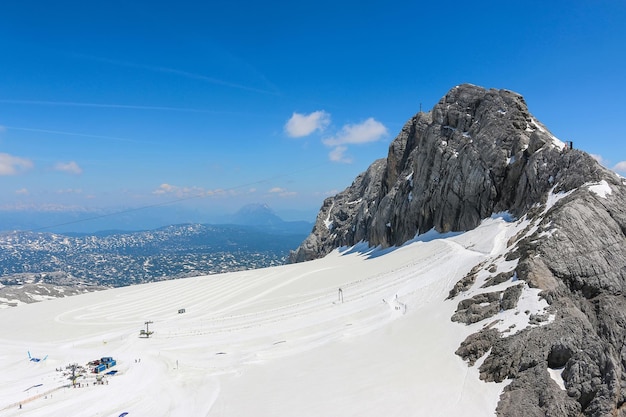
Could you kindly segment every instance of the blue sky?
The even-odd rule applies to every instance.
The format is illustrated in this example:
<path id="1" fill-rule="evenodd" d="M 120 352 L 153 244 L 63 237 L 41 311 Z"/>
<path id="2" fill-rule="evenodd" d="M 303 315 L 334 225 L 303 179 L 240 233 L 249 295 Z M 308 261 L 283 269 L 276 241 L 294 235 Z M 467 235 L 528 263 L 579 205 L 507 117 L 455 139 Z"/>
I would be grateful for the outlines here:
<path id="1" fill-rule="evenodd" d="M 176 204 L 208 213 L 232 212 L 246 203 L 265 202 L 278 211 L 295 210 L 311 221 L 325 197 L 346 188 L 371 162 L 386 155 L 388 145 L 408 119 L 421 109 L 428 110 L 452 87 L 463 82 L 516 91 L 524 96 L 532 113 L 558 137 L 600 158 L 604 165 L 626 174 L 626 134 L 623 127 L 626 113 L 626 4 L 623 0 L 495 2 L 386 2 L 378 1 L 258 2 L 240 1 L 218 2 L 161 1 L 53 2 L 29 0 L 0 5 L 0 209 L 27 209 L 56 210 L 94 208 L 118 210 L 179 200 Z"/>

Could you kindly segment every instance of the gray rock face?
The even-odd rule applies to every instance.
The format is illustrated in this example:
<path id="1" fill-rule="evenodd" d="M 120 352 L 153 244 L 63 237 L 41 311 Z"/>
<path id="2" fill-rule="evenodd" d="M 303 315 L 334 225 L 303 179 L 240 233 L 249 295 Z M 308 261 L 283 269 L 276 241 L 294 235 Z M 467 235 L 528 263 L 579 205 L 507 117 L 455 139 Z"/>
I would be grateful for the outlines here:
<path id="1" fill-rule="evenodd" d="M 525 329 L 511 336 L 489 337 L 480 332 L 467 338 L 457 353 L 471 363 L 477 354 L 489 352 L 480 368 L 481 378 L 487 381 L 514 380 L 504 390 L 497 411 L 500 416 L 530 415 L 563 416 L 626 416 L 626 301 L 624 297 L 626 281 L 626 187 L 623 179 L 593 163 L 582 152 L 568 151 L 544 162 L 556 169 L 554 188 L 525 212 L 536 231 L 510 243 L 511 250 L 506 259 L 517 259 L 516 278 L 544 291 L 540 293 L 556 314 L 555 320 L 546 325 L 547 318 L 539 315 L 530 317 L 530 323 L 544 325 Z M 548 369 L 560 369 L 566 390 L 560 389 L 548 376 Z M 549 197 L 554 197 L 557 191 L 568 192 L 551 208 L 541 204 Z M 472 288 L 462 279 L 454 296 Z"/>
<path id="2" fill-rule="evenodd" d="M 475 323 L 493 316 L 502 310 L 508 310 L 515 307 L 522 291 L 522 284 L 509 287 L 503 291 L 484 293 L 479 294 L 471 298 L 465 299 L 459 303 L 455 313 L 451 319 L 455 321 L 467 324 Z"/>
<path id="3" fill-rule="evenodd" d="M 372 245 L 399 245 L 433 228 L 440 232 L 469 230 L 494 213 L 504 211 L 530 221 L 529 228 L 511 240 L 505 259 L 518 261 L 515 270 L 499 274 L 488 257 L 475 267 L 451 289 L 448 299 L 461 298 L 453 319 L 465 324 L 487 319 L 498 310 L 515 307 L 522 285 L 511 285 L 502 291 L 482 291 L 477 297 L 462 296 L 468 291 L 477 289 L 476 276 L 486 270 L 490 274 L 482 288 L 518 280 L 541 290 L 540 294 L 548 303 L 552 321 L 540 314 L 529 316 L 531 326 L 506 335 L 488 325 L 465 340 L 456 353 L 471 364 L 482 358 L 480 377 L 486 381 L 513 380 L 504 390 L 496 411 L 499 416 L 626 416 L 626 180 L 603 168 L 586 153 L 565 148 L 530 114 L 521 95 L 505 90 L 487 90 L 471 85 L 454 87 L 429 113 L 419 113 L 408 121 L 391 145 L 386 159 L 376 161 L 343 192 L 324 201 L 313 232 L 290 257 L 295 262 L 321 257 L 338 247 L 365 241 Z M 555 370 L 563 377 L 564 390 L 553 380 L 547 370 Z"/>
<path id="4" fill-rule="evenodd" d="M 587 181 L 599 179 L 598 166 L 588 155 L 575 151 L 564 151 L 543 125 L 533 118 L 520 95 L 507 90 L 488 90 L 471 85 L 454 87 L 429 113 L 419 113 L 409 120 L 391 145 L 386 159 L 376 161 L 344 191 L 324 201 L 312 233 L 290 257 L 290 262 L 300 262 L 324 256 L 337 247 L 366 241 L 373 245 L 391 246 L 400 244 L 433 228 L 440 232 L 469 230 L 477 226 L 481 220 L 495 212 L 508 211 L 514 215 L 525 213 L 532 205 L 545 199 L 547 191 L 557 184 L 567 191 Z M 590 168 L 581 176 L 566 175 L 568 180 L 561 179 L 573 164 Z"/>

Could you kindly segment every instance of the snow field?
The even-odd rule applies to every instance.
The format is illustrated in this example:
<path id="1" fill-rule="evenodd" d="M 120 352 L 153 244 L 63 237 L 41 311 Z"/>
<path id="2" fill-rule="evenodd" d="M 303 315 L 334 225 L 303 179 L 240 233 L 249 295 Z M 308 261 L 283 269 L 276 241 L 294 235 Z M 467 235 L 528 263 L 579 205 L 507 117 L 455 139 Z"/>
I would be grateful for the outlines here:
<path id="1" fill-rule="evenodd" d="M 487 323 L 480 322 L 467 326 L 450 321 L 459 300 L 477 294 L 479 283 L 453 300 L 445 300 L 451 287 L 479 262 L 496 263 L 499 272 L 515 269 L 515 262 L 505 262 L 502 257 L 509 239 L 528 225 L 523 222 L 512 223 L 493 217 L 471 232 L 441 236 L 431 235 L 396 249 L 366 249 L 365 245 L 335 251 L 323 259 L 300 264 L 125 287 L 0 310 L 0 416 L 115 416 L 127 411 L 129 416 L 358 416 L 402 415 L 407 416 L 492 415 L 504 384 L 484 383 L 478 379 L 478 365 L 470 367 L 453 353 L 463 340 Z M 57 369 L 72 363 L 83 364 L 106 355 L 118 360 L 118 375 L 108 378 L 108 385 L 62 388 L 68 382 Z M 530 309 L 535 313 L 543 308 L 536 294 L 527 288 L 517 309 Z M 528 324 L 515 320 L 527 314 L 511 311 L 499 314 L 503 330 L 515 322 L 517 330 Z M 154 335 L 149 339 L 137 337 L 149 319 Z M 36 363 L 28 361 L 27 350 L 39 356 L 49 355 L 46 361 Z M 518 283 L 510 281 L 481 291 L 498 290 Z M 34 397 L 55 388 L 51 395 Z M 338 289 L 342 288 L 343 302 L 339 299 Z"/>

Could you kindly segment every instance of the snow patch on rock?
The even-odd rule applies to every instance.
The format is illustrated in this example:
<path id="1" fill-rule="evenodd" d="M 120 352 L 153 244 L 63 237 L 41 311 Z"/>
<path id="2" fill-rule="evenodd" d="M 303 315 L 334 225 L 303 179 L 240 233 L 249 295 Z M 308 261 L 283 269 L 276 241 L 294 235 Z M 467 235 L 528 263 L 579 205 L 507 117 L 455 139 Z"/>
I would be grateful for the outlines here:
<path id="1" fill-rule="evenodd" d="M 592 192 L 601 198 L 602 198 L 606 199 L 608 195 L 612 195 L 612 190 L 610 186 L 606 180 L 603 180 L 598 183 L 596 183 L 586 184 L 590 191 Z"/>

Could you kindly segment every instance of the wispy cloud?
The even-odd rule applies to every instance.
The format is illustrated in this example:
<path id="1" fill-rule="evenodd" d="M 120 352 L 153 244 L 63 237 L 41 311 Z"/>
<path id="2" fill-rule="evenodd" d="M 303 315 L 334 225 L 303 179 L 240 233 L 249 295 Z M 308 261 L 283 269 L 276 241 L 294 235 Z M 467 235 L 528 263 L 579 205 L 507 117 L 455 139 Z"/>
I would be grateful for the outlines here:
<path id="1" fill-rule="evenodd" d="M 622 162 L 618 162 L 613 168 L 614 171 L 621 173 L 626 174 L 626 161 L 620 161 Z"/>
<path id="2" fill-rule="evenodd" d="M 73 189 L 69 188 L 67 189 L 60 189 L 55 192 L 58 194 L 82 194 L 84 190 L 80 189 Z"/>
<path id="3" fill-rule="evenodd" d="M 20 174 L 31 169 L 34 165 L 31 160 L 15 156 L 5 153 L 0 153 L 0 176 L 4 176 L 15 175 Z"/>
<path id="4" fill-rule="evenodd" d="M 355 124 L 345 124 L 342 128 L 336 135 L 326 138 L 322 140 L 323 144 L 334 149 L 329 152 L 329 159 L 334 162 L 351 163 L 353 160 L 345 155 L 348 150 L 348 145 L 359 145 L 378 141 L 387 136 L 388 132 L 387 128 L 381 123 L 370 117 L 361 123 Z"/>
<path id="5" fill-rule="evenodd" d="M 86 212 L 93 211 L 93 209 L 81 206 L 73 205 L 65 205 L 45 203 L 44 204 L 26 203 L 15 203 L 11 204 L 6 204 L 0 205 L 0 210 L 11 211 L 29 211 L 52 212 L 62 212 L 67 211 Z"/>
<path id="6" fill-rule="evenodd" d="M 345 146 L 338 146 L 329 152 L 329 159 L 334 162 L 348 163 L 352 163 L 352 159 L 346 156 L 345 154 L 348 148 Z"/>
<path id="7" fill-rule="evenodd" d="M 364 122 L 357 124 L 350 124 L 344 125 L 339 133 L 335 136 L 324 139 L 323 143 L 328 146 L 336 146 L 350 144 L 363 144 L 377 141 L 387 135 L 387 128 L 381 123 L 372 118 L 368 118 Z"/>
<path id="8" fill-rule="evenodd" d="M 214 84 L 242 90 L 266 94 L 278 94 L 274 91 L 270 91 L 235 83 L 203 75 L 175 69 L 163 67 L 142 66 L 138 66 L 138 67 L 154 71 L 182 76 L 187 78 L 199 80 Z"/>
<path id="9" fill-rule="evenodd" d="M 86 134 L 71 132 L 53 130 L 30 128 L 8 126 L 4 126 L 5 129 L 11 130 L 15 130 L 31 132 L 61 135 L 81 137 L 100 139 L 129 142 L 144 143 L 148 142 L 144 142 L 126 138 Z"/>
<path id="10" fill-rule="evenodd" d="M 160 106 L 129 105 L 123 104 L 92 103 L 84 102 L 49 101 L 35 100 L 24 100 L 0 99 L 0 103 L 13 104 L 41 105 L 50 106 L 59 106 L 82 107 L 105 108 L 123 109 L 144 110 L 169 111 L 186 112 L 217 114 L 224 114 L 225 112 L 216 111 L 203 109 Z"/>
<path id="11" fill-rule="evenodd" d="M 157 189 L 153 191 L 153 194 L 165 194 L 173 192 L 177 187 L 166 183 L 162 183 Z"/>
<path id="12" fill-rule="evenodd" d="M 166 73 L 176 75 L 190 79 L 193 79 L 217 85 L 243 90 L 259 93 L 277 95 L 278 91 L 271 91 L 232 82 L 217 78 L 168 67 L 140 64 L 124 61 L 86 55 L 76 55 L 78 56 L 96 61 L 124 67 L 141 69 L 155 72 Z"/>
<path id="13" fill-rule="evenodd" d="M 15 191 L 15 194 L 20 195 L 29 195 L 29 193 L 28 189 L 24 188 L 22 188 Z"/>
<path id="14" fill-rule="evenodd" d="M 270 189 L 269 188 L 268 193 L 275 195 L 277 195 L 280 197 L 289 197 L 297 195 L 297 192 L 288 190 L 280 187 L 274 187 Z"/>
<path id="15" fill-rule="evenodd" d="M 320 109 L 319 111 L 315 111 L 309 114 L 302 114 L 294 112 L 291 117 L 286 123 L 284 128 L 287 135 L 294 138 L 307 136 L 311 134 L 315 131 L 324 131 L 330 123 L 330 116 L 331 115 Z"/>
<path id="16" fill-rule="evenodd" d="M 204 197 L 228 194 L 234 194 L 233 190 L 216 189 L 210 190 L 204 189 L 203 187 L 191 186 L 178 186 L 166 183 L 163 183 L 156 189 L 152 191 L 152 194 L 157 195 L 170 195 L 182 199 L 200 197 Z"/>
<path id="17" fill-rule="evenodd" d="M 55 163 L 54 170 L 57 171 L 62 172 L 74 175 L 78 175 L 82 174 L 83 171 L 81 167 L 74 161 L 69 161 L 71 162 L 60 162 L 56 164 Z"/>

